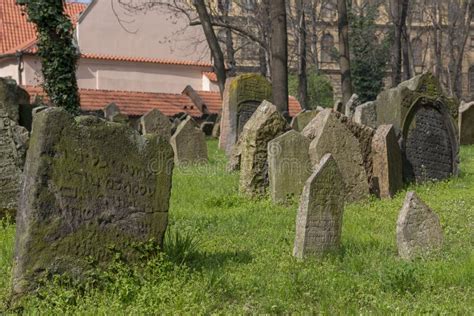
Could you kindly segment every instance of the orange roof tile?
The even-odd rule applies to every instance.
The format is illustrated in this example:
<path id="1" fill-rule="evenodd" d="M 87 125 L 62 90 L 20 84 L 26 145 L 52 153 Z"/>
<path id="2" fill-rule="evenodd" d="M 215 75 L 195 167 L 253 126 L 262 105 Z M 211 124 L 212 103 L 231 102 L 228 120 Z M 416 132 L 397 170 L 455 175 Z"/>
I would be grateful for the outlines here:
<path id="1" fill-rule="evenodd" d="M 203 72 L 203 75 L 207 77 L 211 82 L 217 82 L 217 74 L 213 72 Z"/>
<path id="2" fill-rule="evenodd" d="M 212 64 L 208 62 L 193 61 L 187 60 L 172 60 L 152 58 L 136 57 L 119 56 L 111 55 L 107 55 L 91 54 L 87 53 L 81 55 L 81 58 L 103 60 L 104 60 L 134 62 L 153 63 L 175 65 L 191 66 L 204 67 L 212 67 Z"/>
<path id="3" fill-rule="evenodd" d="M 1 0 L 0 3 L 0 54 L 12 53 L 26 45 L 30 45 L 32 41 L 35 41 L 36 37 L 36 33 L 34 25 L 27 20 L 27 15 L 23 11 L 22 7 L 16 4 L 16 0 Z M 87 5 L 82 3 L 66 3 L 66 12 L 72 19 L 73 23 L 75 23 L 80 13 L 84 11 Z"/>
<path id="4" fill-rule="evenodd" d="M 107 105 L 112 102 L 116 104 L 124 114 L 131 116 L 140 116 L 155 108 L 160 110 L 164 114 L 168 116 L 173 116 L 179 113 L 185 112 L 194 117 L 200 117 L 202 114 L 189 97 L 183 94 L 156 93 L 144 92 L 116 91 L 106 90 L 80 89 L 81 105 L 82 110 L 87 111 L 94 111 L 101 110 Z M 222 106 L 222 100 L 219 92 L 201 91 L 196 91 L 206 105 L 210 113 L 220 113 Z M 25 86 L 25 88 L 30 94 L 32 102 L 38 96 L 47 98 L 41 87 Z M 294 97 L 290 97 L 289 104 L 289 108 L 290 116 L 294 116 L 301 111 L 300 103 Z"/>
<path id="5" fill-rule="evenodd" d="M 98 90 L 90 89 L 80 89 L 81 107 L 83 111 L 94 111 L 101 110 L 107 105 L 113 102 L 117 105 L 124 114 L 131 116 L 140 116 L 155 108 L 159 109 L 162 113 L 168 116 L 172 116 L 176 114 L 184 112 L 195 117 L 200 117 L 202 114 L 187 96 L 178 94 L 158 93 L 135 92 L 123 91 Z M 25 88 L 30 95 L 32 101 L 37 97 L 46 97 L 41 87 L 26 86 Z"/>

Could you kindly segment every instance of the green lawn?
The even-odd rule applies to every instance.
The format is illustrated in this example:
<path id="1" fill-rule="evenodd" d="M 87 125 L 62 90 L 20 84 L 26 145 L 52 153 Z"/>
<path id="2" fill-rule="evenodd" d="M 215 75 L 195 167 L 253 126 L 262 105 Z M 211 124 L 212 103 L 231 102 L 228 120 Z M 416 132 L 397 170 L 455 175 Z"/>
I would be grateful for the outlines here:
<path id="1" fill-rule="evenodd" d="M 29 297 L 22 302 L 24 309 L 13 310 L 29 313 L 53 314 L 76 313 L 84 314 L 219 313 L 274 313 L 309 312 L 329 314 L 422 314 L 474 314 L 474 147 L 462 149 L 461 177 L 449 181 L 408 188 L 417 192 L 422 199 L 436 211 L 440 218 L 445 234 L 445 243 L 443 251 L 430 257 L 407 263 L 398 259 L 395 238 L 396 219 L 406 192 L 401 192 L 395 199 L 387 201 L 372 200 L 346 207 L 343 228 L 343 248 L 341 252 L 319 260 L 296 261 L 292 256 L 297 203 L 286 206 L 276 206 L 267 199 L 250 200 L 238 195 L 238 174 L 226 174 L 224 158 L 215 141 L 209 141 L 211 161 L 209 166 L 175 170 L 167 245 L 164 253 L 157 253 L 134 267 L 118 262 L 110 265 L 109 270 L 99 272 L 85 285 L 74 285 L 61 278 L 51 282 L 36 295 Z M 0 228 L 0 313 L 5 312 L 10 283 L 12 252 L 14 241 L 14 225 L 4 223 Z"/>

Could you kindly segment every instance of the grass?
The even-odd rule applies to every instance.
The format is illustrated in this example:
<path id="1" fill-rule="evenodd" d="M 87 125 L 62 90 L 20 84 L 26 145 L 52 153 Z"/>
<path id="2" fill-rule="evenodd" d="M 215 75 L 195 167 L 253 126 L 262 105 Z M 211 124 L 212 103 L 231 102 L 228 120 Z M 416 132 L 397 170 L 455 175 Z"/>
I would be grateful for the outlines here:
<path id="1" fill-rule="evenodd" d="M 107 271 L 99 271 L 90 283 L 80 286 L 59 278 L 52 280 L 40 291 L 24 300 L 21 309 L 7 310 L 6 301 L 9 291 L 15 226 L 4 222 L 0 227 L 0 312 L 10 313 L 21 311 L 28 314 L 197 314 L 223 313 L 227 314 L 260 313 L 385 314 L 474 314 L 474 147 L 462 148 L 461 176 L 447 181 L 406 188 L 415 192 L 439 214 L 445 235 L 445 244 L 442 252 L 410 262 L 402 262 L 397 256 L 395 237 L 396 220 L 406 192 L 402 192 L 392 200 L 381 201 L 374 199 L 348 206 L 345 211 L 341 252 L 319 260 L 296 261 L 291 255 L 294 239 L 297 204 L 282 206 L 275 205 L 267 199 L 251 200 L 238 195 L 238 175 L 225 173 L 225 160 L 215 141 L 209 141 L 211 163 L 207 166 L 175 170 L 170 211 L 170 224 L 163 253 L 153 251 L 153 255 L 139 264 L 128 266 L 120 262 L 112 263 Z"/>

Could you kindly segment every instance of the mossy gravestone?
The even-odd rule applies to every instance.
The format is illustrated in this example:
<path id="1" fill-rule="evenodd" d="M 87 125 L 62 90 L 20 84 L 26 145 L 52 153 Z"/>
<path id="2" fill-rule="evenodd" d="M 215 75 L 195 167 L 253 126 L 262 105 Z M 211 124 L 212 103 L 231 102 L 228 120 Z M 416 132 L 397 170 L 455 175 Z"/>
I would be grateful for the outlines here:
<path id="1" fill-rule="evenodd" d="M 301 198 L 296 221 L 296 236 L 294 246 L 293 255 L 298 258 L 303 258 L 307 256 L 314 255 L 318 256 L 330 251 L 337 250 L 340 246 L 344 207 L 344 199 L 345 195 L 343 178 L 336 163 L 331 154 L 327 154 L 322 158 L 320 163 L 305 184 Z"/>
<path id="2" fill-rule="evenodd" d="M 185 120 L 180 123 L 170 142 L 173 148 L 175 156 L 175 163 L 182 166 L 207 163 L 208 161 L 208 156 L 207 145 L 204 133 L 200 129 L 195 121 L 189 115 Z"/>
<path id="3" fill-rule="evenodd" d="M 226 90 L 224 93 L 221 125 L 220 144 L 220 148 L 224 150 L 228 156 L 231 154 L 233 146 L 237 141 L 245 125 L 262 101 L 266 100 L 271 101 L 272 97 L 272 87 L 266 78 L 258 74 L 243 74 L 229 80 L 226 84 Z"/>
<path id="4" fill-rule="evenodd" d="M 462 145 L 474 145 L 474 101 L 469 103 L 465 103 L 460 106 L 459 113 L 459 121 L 460 143 Z"/>
<path id="5" fill-rule="evenodd" d="M 268 184 L 268 175 L 267 148 L 268 144 L 271 140 L 284 133 L 288 125 L 284 117 L 278 111 L 276 106 L 265 100 L 258 108 L 245 126 L 239 146 L 241 150 L 240 169 L 241 169 L 240 178 L 240 191 L 251 196 L 264 194 Z"/>
<path id="6" fill-rule="evenodd" d="M 29 95 L 12 81 L 0 78 L 0 218 L 7 214 L 14 217 L 17 209 L 20 189 L 21 178 L 29 136 L 28 130 L 19 125 L 21 103 L 25 104 L 29 102 Z"/>
<path id="7" fill-rule="evenodd" d="M 320 111 L 318 110 L 306 110 L 299 113 L 292 119 L 291 124 L 291 128 L 299 132 L 301 132 L 311 121 Z"/>
<path id="8" fill-rule="evenodd" d="M 408 192 L 403 206 L 398 218 L 396 231 L 397 235 L 397 244 L 400 257 L 407 260 L 423 255 L 441 248 L 443 241 L 443 233 L 438 216 L 413 192 Z"/>
<path id="9" fill-rule="evenodd" d="M 158 109 L 153 109 L 142 116 L 140 120 L 141 128 L 143 134 L 155 134 L 163 137 L 169 141 L 171 134 L 172 125 L 168 117 L 160 112 Z"/>
<path id="10" fill-rule="evenodd" d="M 329 109 L 326 109 L 317 115 L 304 130 L 302 134 L 312 140 L 309 150 L 310 160 L 315 167 L 326 154 L 331 153 L 336 162 L 343 177 L 346 188 L 340 188 L 346 192 L 346 201 L 351 202 L 358 201 L 369 196 L 369 174 L 366 170 L 366 164 L 369 160 L 366 156 L 366 152 L 370 151 L 371 134 L 368 131 L 366 137 L 360 137 L 366 130 L 358 128 L 359 138 L 354 135 L 350 128 L 356 128 L 359 126 L 352 126 L 346 117 L 342 117 L 342 115 Z M 369 149 L 364 149 L 366 142 L 369 142 Z"/>
<path id="11" fill-rule="evenodd" d="M 312 173 L 312 166 L 309 157 L 308 149 L 311 141 L 294 130 L 290 130 L 284 134 L 270 141 L 268 145 L 268 163 L 270 194 L 274 202 L 285 202 L 293 197 L 299 198 L 301 194 L 304 185 L 306 181 Z"/>
<path id="12" fill-rule="evenodd" d="M 132 261 L 139 259 L 140 254 L 133 245 L 152 240 L 161 245 L 167 225 L 173 163 L 173 151 L 168 142 L 157 136 L 143 137 L 126 125 L 108 122 L 96 117 L 86 116 L 74 118 L 60 108 L 51 108 L 36 114 L 33 126 L 33 132 L 25 166 L 25 182 L 22 188 L 17 224 L 13 276 L 13 293 L 18 296 L 36 287 L 38 279 L 47 274 L 64 274 L 79 279 L 89 267 L 88 263 L 91 259 L 104 267 L 111 261 L 116 253 L 120 252 L 125 260 Z"/>

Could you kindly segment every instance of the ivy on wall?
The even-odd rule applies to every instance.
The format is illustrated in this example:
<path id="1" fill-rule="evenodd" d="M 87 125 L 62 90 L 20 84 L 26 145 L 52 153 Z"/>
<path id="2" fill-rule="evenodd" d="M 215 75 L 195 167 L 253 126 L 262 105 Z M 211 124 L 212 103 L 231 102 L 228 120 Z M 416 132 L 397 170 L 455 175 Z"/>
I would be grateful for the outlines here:
<path id="1" fill-rule="evenodd" d="M 69 18 L 65 13 L 63 0 L 26 0 L 21 1 L 24 5 L 30 21 L 36 25 L 37 33 L 37 38 L 38 54 L 42 61 L 43 87 L 45 91 L 48 95 L 53 105 L 63 108 L 73 115 L 79 114 L 80 108 L 80 101 L 75 73 L 79 54 L 73 40 L 73 25 Z"/>

